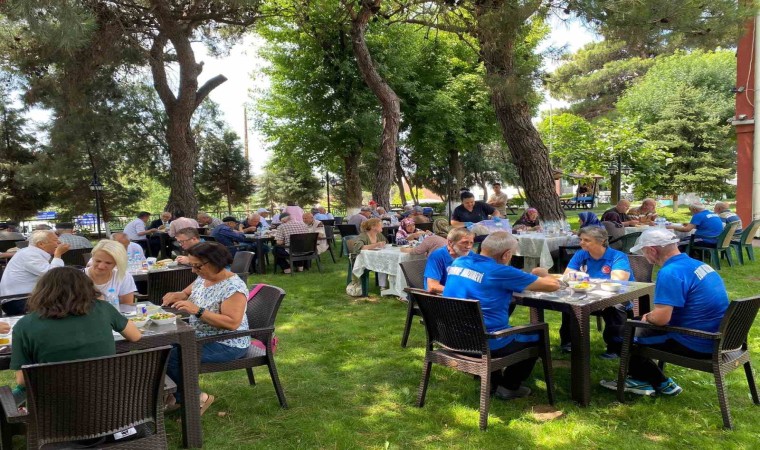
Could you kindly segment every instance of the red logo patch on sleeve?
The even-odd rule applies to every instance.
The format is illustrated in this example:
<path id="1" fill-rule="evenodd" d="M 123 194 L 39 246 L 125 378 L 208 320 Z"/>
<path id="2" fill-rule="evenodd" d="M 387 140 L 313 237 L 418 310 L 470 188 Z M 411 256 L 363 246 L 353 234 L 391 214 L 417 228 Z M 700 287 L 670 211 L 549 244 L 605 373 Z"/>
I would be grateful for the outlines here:
<path id="1" fill-rule="evenodd" d="M 610 274 L 611 270 L 611 267 L 607 265 L 606 265 L 602 267 L 602 272 L 605 274 Z"/>

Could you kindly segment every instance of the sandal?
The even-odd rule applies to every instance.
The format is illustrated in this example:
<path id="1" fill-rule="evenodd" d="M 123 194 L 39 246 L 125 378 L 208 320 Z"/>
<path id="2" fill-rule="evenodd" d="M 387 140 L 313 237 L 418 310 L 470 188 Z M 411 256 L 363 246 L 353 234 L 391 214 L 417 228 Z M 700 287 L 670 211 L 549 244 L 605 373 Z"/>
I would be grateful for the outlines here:
<path id="1" fill-rule="evenodd" d="M 200 407 L 200 415 L 202 416 L 210 406 L 215 400 L 214 396 L 210 394 L 205 394 L 207 395 L 207 399 L 206 400 L 201 402 Z"/>

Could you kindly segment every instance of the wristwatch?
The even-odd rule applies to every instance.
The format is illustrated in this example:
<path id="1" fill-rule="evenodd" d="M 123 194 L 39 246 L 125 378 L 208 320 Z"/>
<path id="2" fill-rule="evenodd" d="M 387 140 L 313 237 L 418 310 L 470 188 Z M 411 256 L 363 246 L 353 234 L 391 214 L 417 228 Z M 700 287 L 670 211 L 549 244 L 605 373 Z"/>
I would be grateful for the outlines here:
<path id="1" fill-rule="evenodd" d="M 199 319 L 201 318 L 206 309 L 204 307 L 200 307 L 196 314 L 195 312 L 195 317 Z"/>

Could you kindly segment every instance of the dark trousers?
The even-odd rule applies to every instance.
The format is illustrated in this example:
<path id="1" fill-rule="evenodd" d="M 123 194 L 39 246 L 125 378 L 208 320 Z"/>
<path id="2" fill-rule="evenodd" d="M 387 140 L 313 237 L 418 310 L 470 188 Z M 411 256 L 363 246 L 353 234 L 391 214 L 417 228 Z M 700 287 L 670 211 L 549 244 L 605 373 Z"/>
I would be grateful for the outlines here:
<path id="1" fill-rule="evenodd" d="M 674 353 L 691 358 L 711 358 L 712 354 L 694 351 L 673 339 L 666 338 L 662 332 L 648 329 L 637 329 L 636 332 L 637 343 L 635 345 L 644 345 L 648 347 Z M 639 356 L 633 355 L 630 359 L 628 375 L 632 378 L 643 381 L 649 382 L 652 386 L 657 387 L 668 379 L 663 372 L 653 360 Z"/>
<path id="2" fill-rule="evenodd" d="M 274 248 L 275 262 L 280 268 L 284 270 L 290 268 L 289 259 L 289 254 L 285 248 L 278 246 Z M 304 261 L 297 261 L 293 263 L 295 267 L 301 267 L 304 265 Z"/>
<path id="3" fill-rule="evenodd" d="M 532 358 L 510 365 L 502 371 L 496 371 L 491 373 L 491 380 L 492 392 L 496 387 L 501 386 L 511 390 L 519 388 L 522 382 L 527 379 L 531 373 L 538 358 Z M 490 351 L 492 358 L 504 357 L 517 352 L 521 350 L 535 346 L 538 343 L 528 343 L 514 341 L 499 349 Z"/>
<path id="4" fill-rule="evenodd" d="M 605 324 L 603 334 L 603 338 L 609 353 L 620 353 L 622 345 L 623 328 L 625 323 L 628 318 L 632 318 L 632 314 L 630 310 L 626 310 L 627 304 L 619 304 L 602 310 L 602 317 Z M 572 319 L 569 313 L 562 313 L 562 321 L 560 329 L 560 341 L 562 345 L 571 342 L 570 321 Z"/>

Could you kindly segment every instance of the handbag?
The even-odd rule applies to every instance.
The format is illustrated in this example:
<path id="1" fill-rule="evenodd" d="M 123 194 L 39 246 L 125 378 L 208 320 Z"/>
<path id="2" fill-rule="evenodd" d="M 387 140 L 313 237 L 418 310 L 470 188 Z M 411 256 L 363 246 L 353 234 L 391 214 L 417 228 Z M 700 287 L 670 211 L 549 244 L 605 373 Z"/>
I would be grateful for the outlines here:
<path id="1" fill-rule="evenodd" d="M 359 297 L 363 295 L 363 291 L 362 288 L 361 283 L 356 281 L 353 281 L 347 285 L 346 288 L 346 293 L 350 296 L 355 297 Z"/>

